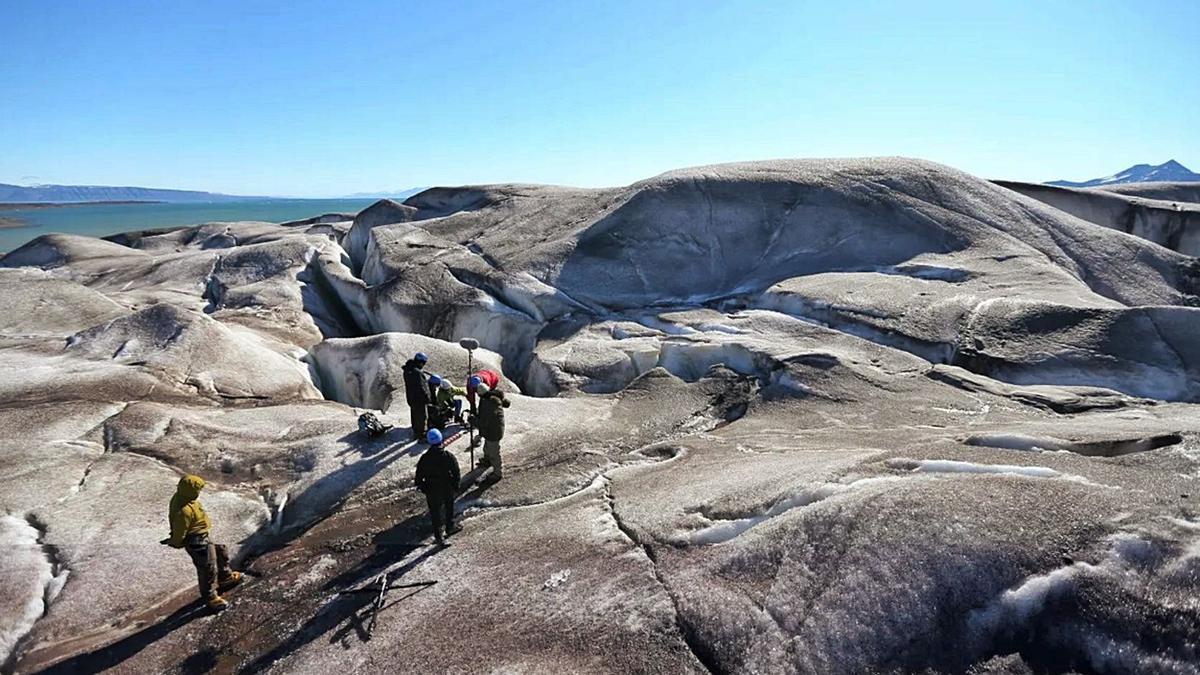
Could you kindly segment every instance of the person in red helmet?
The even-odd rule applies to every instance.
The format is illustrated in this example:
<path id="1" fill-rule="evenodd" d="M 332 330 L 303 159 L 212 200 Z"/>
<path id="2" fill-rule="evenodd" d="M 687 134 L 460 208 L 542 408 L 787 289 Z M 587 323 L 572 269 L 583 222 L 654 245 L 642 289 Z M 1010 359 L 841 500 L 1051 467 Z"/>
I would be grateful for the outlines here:
<path id="1" fill-rule="evenodd" d="M 485 369 L 477 372 L 469 377 L 467 381 L 467 398 L 469 403 L 471 416 L 478 414 L 476 388 L 481 384 L 485 385 L 488 389 L 495 390 L 498 388 L 501 378 L 500 374 L 494 371 Z"/>

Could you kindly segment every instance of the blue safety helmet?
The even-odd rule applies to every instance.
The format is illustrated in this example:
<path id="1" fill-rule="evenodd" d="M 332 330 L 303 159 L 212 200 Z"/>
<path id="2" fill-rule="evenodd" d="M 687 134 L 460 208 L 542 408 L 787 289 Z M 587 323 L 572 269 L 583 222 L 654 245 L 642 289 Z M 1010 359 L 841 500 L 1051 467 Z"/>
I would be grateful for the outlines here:
<path id="1" fill-rule="evenodd" d="M 437 375 L 432 375 L 429 379 L 429 384 L 435 387 L 440 386 L 442 382 L 442 378 Z"/>
<path id="2" fill-rule="evenodd" d="M 430 429 L 426 435 L 427 442 L 431 445 L 441 445 L 443 441 L 443 436 L 440 430 L 436 429 Z"/>
<path id="3" fill-rule="evenodd" d="M 468 381 L 468 386 L 473 389 L 477 387 L 482 381 L 480 377 L 472 374 Z"/>
<path id="4" fill-rule="evenodd" d="M 424 352 L 419 352 L 414 355 L 414 360 L 421 363 L 425 363 L 428 361 L 428 357 Z"/>

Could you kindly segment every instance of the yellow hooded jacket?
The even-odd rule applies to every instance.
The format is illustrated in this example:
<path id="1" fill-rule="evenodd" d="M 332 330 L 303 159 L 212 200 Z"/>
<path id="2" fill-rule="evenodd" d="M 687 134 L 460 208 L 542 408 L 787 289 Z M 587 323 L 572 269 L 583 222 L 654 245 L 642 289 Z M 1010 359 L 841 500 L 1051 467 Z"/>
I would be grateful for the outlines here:
<path id="1" fill-rule="evenodd" d="M 176 493 L 171 500 L 169 510 L 169 519 L 171 531 L 170 546 L 182 549 L 187 535 L 207 533 L 210 531 L 210 523 L 203 508 L 198 500 L 199 494 L 206 482 L 198 476 L 188 474 L 179 481 Z"/>

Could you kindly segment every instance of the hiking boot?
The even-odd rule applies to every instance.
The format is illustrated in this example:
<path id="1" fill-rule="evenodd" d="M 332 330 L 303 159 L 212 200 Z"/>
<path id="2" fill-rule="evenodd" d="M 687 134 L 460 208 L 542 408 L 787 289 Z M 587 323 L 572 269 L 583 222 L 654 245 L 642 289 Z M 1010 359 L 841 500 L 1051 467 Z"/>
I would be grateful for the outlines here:
<path id="1" fill-rule="evenodd" d="M 445 536 L 448 537 L 452 535 L 462 531 L 461 525 L 452 525 L 447 527 Z"/>
<path id="2" fill-rule="evenodd" d="M 213 612 L 220 612 L 224 610 L 228 607 L 228 602 L 220 596 L 215 596 L 206 602 L 206 608 Z"/>
<path id="3" fill-rule="evenodd" d="M 218 584 L 219 590 L 225 591 L 237 586 L 243 581 L 243 575 L 241 572 L 233 571 L 227 576 L 219 579 Z"/>

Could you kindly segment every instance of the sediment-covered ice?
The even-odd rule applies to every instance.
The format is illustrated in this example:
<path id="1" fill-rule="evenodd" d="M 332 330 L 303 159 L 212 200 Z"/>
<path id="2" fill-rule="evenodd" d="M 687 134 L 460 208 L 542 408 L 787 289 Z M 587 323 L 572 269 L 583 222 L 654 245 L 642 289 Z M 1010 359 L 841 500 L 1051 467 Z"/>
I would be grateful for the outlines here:
<path id="1" fill-rule="evenodd" d="M 1196 189 L 1192 187 L 1190 192 L 1176 184 L 1175 189 L 1132 188 L 1128 191 L 1109 189 L 1079 189 L 1038 184 L 1001 181 L 1000 185 L 1044 202 L 1065 212 L 1096 224 L 1143 238 L 1170 249 L 1192 256 L 1200 255 L 1200 202 L 1195 195 Z"/>
<path id="2" fill-rule="evenodd" d="M 259 672 L 462 670 L 553 672 L 1195 672 L 1197 607 L 1200 356 L 1200 268 L 1174 223 L 1194 209 L 1162 206 L 1163 193 L 1134 198 L 1066 190 L 1067 203 L 920 160 L 893 159 L 760 162 L 684 169 L 609 190 L 504 184 L 430 189 L 401 203 L 384 200 L 356 215 L 329 214 L 290 223 L 216 223 L 96 238 L 44 236 L 0 258 L 0 506 L 1 646 L 16 672 L 93 670 Z M 491 481 L 465 426 L 447 424 L 448 447 L 467 476 L 456 509 L 464 528 L 444 551 L 430 547 L 424 500 L 411 481 L 422 448 L 412 437 L 399 367 L 418 350 L 430 355 L 428 370 L 460 383 L 469 375 L 462 337 L 479 340 L 472 367 L 500 370 L 508 400 L 503 481 Z M 186 472 L 206 477 L 202 501 L 237 561 L 252 573 L 221 617 L 189 615 L 195 580 L 187 554 L 161 546 L 173 485 Z M 371 591 L 384 570 L 394 584 L 367 640 Z M 356 430 L 359 411 L 370 408 L 392 429 L 370 440 Z"/>
<path id="3" fill-rule="evenodd" d="M 456 386 L 464 387 L 468 376 L 468 353 L 457 345 L 419 335 L 389 332 L 361 338 L 332 338 L 314 346 L 307 357 L 316 381 L 327 398 L 356 407 L 388 411 L 393 402 L 402 403 L 405 395 L 402 366 L 418 352 L 425 353 L 430 359 L 427 369 L 429 375 L 437 374 L 448 379 Z M 504 372 L 502 356 L 488 350 L 480 349 L 472 352 L 472 371 L 487 369 L 500 373 Z M 505 380 L 508 391 L 519 390 L 512 382 Z"/>

